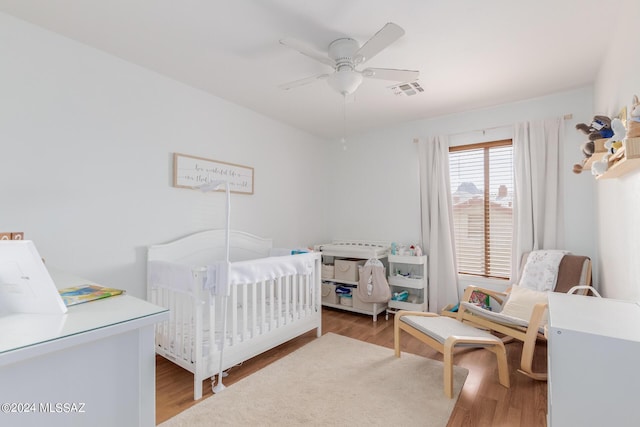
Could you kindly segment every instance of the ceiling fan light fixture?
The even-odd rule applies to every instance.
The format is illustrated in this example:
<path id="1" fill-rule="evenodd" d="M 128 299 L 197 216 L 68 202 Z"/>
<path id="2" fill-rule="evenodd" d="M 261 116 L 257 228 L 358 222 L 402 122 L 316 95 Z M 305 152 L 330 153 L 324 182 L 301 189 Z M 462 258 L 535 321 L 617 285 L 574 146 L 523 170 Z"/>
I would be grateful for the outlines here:
<path id="1" fill-rule="evenodd" d="M 293 49 L 308 57 L 334 68 L 334 72 L 330 74 L 325 73 L 280 85 L 281 89 L 288 89 L 312 83 L 318 80 L 327 78 L 330 87 L 345 97 L 354 93 L 362 82 L 363 78 L 372 78 L 400 82 L 411 82 L 419 79 L 419 71 L 388 68 L 368 68 L 364 70 L 355 70 L 357 66 L 370 60 L 405 34 L 404 30 L 396 24 L 388 22 L 361 46 L 359 42 L 352 38 L 344 37 L 334 40 L 329 44 L 326 56 L 319 52 L 313 47 L 293 39 L 281 39 L 280 43 Z"/>
<path id="2" fill-rule="evenodd" d="M 361 73 L 351 70 L 345 70 L 341 71 L 338 71 L 330 75 L 328 79 L 328 84 L 339 93 L 346 96 L 354 93 L 363 81 L 363 77 Z"/>

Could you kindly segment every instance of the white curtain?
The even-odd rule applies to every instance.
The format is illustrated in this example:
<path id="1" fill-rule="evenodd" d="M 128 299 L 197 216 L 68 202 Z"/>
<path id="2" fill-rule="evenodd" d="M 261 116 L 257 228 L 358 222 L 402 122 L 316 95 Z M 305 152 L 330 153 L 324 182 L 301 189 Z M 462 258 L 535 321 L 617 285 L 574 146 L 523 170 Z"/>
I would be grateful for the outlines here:
<path id="1" fill-rule="evenodd" d="M 512 257 L 512 278 L 516 277 L 519 270 L 520 257 L 523 252 L 541 249 L 562 249 L 564 244 L 564 210 L 562 192 L 561 154 L 564 131 L 564 118 L 555 118 L 540 121 L 517 123 L 514 130 L 513 148 L 514 152 L 515 192 L 514 235 Z"/>
<path id="2" fill-rule="evenodd" d="M 438 312 L 448 304 L 455 304 L 459 301 L 458 294 L 458 286 L 457 267 L 455 254 L 452 207 L 450 191 L 449 164 L 448 151 L 449 145 L 446 137 L 441 136 L 418 141 L 421 207 L 422 239 L 428 259 L 428 293 L 429 311 Z"/>

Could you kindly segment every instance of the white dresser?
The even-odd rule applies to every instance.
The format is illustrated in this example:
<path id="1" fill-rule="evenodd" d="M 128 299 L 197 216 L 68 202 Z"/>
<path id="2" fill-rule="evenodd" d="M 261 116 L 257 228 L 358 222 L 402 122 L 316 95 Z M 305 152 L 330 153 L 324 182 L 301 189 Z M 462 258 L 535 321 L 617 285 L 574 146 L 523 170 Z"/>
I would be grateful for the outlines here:
<path id="1" fill-rule="evenodd" d="M 549 366 L 548 389 L 548 427 L 586 426 L 640 426 L 640 371 L 638 367 L 640 360 L 640 305 L 636 302 L 554 293 L 549 294 L 548 359 Z"/>
<path id="2" fill-rule="evenodd" d="M 65 315 L 13 314 L 0 316 L 0 426 L 155 426 L 155 370 L 154 323 L 168 318 L 168 310 L 127 295 L 121 295 L 70 307 Z M 58 287 L 71 286 L 79 283 L 55 281 Z"/>

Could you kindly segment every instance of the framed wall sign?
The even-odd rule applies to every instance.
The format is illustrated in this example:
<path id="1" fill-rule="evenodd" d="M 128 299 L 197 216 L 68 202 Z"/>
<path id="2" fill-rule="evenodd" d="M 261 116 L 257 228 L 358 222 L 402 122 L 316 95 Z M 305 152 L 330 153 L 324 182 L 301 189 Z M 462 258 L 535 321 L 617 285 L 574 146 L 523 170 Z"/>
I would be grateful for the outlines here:
<path id="1" fill-rule="evenodd" d="M 254 182 L 254 169 L 251 167 L 198 157 L 178 153 L 174 153 L 173 158 L 174 167 L 173 184 L 174 187 L 194 189 L 210 181 L 220 179 L 226 180 L 229 184 L 230 191 L 234 193 L 247 194 L 253 194 Z"/>

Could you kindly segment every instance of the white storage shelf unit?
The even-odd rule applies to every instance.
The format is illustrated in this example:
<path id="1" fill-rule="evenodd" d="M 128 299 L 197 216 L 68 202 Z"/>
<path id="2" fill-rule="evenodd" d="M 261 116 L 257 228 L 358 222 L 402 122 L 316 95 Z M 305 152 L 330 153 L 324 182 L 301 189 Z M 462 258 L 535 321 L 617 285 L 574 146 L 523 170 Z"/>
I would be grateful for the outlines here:
<path id="1" fill-rule="evenodd" d="M 383 312 L 387 309 L 387 303 L 366 303 L 359 300 L 354 289 L 359 285 L 357 281 L 323 277 L 323 298 L 322 305 L 328 307 L 335 308 L 372 316 L 374 322 L 377 321 L 377 315 Z M 379 259 L 385 262 L 389 252 L 390 245 L 386 242 L 344 241 L 340 241 L 329 244 L 315 245 L 314 250 L 322 252 L 322 260 L 323 264 L 334 264 L 336 260 L 358 259 L 363 260 L 367 260 L 372 258 Z M 336 286 L 345 285 L 353 288 L 352 296 L 349 301 L 351 305 L 342 304 L 340 298 L 332 294 Z"/>
<path id="2" fill-rule="evenodd" d="M 387 314 L 394 313 L 398 310 L 425 311 L 428 309 L 427 288 L 428 281 L 427 274 L 427 255 L 419 256 L 389 255 L 389 275 L 388 279 L 392 294 L 406 291 L 410 294 L 406 301 L 391 300 L 388 305 Z"/>

